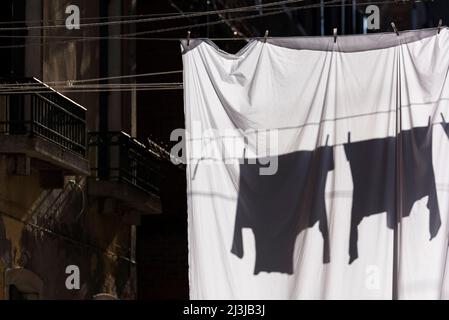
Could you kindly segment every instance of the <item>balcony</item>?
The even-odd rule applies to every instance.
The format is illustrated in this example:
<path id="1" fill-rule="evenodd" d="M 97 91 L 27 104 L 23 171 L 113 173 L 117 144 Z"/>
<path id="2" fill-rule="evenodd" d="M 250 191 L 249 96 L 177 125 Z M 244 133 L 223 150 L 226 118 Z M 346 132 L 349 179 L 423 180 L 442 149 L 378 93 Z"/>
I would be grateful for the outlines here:
<path id="1" fill-rule="evenodd" d="M 86 109 L 35 78 L 26 78 L 28 79 L 0 80 L 3 88 L 0 92 L 0 153 L 8 156 L 17 160 L 14 166 L 18 174 L 29 174 L 29 166 L 33 165 L 42 172 L 55 172 L 61 175 L 89 175 L 86 147 Z"/>
<path id="2" fill-rule="evenodd" d="M 95 132 L 89 134 L 89 146 L 96 157 L 97 166 L 92 169 L 92 177 L 88 183 L 88 189 L 89 195 L 103 199 L 103 212 L 110 211 L 115 212 L 119 210 L 128 212 L 133 210 L 139 214 L 148 214 L 161 213 L 160 192 L 161 178 L 161 161 L 150 151 L 142 144 L 124 132 Z"/>

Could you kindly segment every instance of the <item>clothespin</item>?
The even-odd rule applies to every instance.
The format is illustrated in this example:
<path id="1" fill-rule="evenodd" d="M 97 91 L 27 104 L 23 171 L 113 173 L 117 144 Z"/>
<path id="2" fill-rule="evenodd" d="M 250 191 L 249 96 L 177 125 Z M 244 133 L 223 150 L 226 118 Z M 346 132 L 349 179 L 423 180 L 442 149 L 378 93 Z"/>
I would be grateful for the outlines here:
<path id="1" fill-rule="evenodd" d="M 443 115 L 443 113 L 440 113 L 442 118 L 443 123 L 446 124 L 446 121 Z"/>
<path id="2" fill-rule="evenodd" d="M 334 43 L 336 43 L 337 39 L 337 34 L 338 30 L 339 29 L 335 28 L 333 30 Z"/>
<path id="3" fill-rule="evenodd" d="M 439 19 L 438 28 L 437 26 L 438 33 L 439 35 L 442 27 L 442 19 Z"/>
<path id="4" fill-rule="evenodd" d="M 191 30 L 187 31 L 187 47 L 189 47 L 190 41 L 191 31 L 189 31 Z"/>
<path id="5" fill-rule="evenodd" d="M 269 30 L 266 30 L 265 32 L 264 39 L 264 43 L 266 43 L 269 32 Z"/>
<path id="6" fill-rule="evenodd" d="M 268 35 L 269 35 L 269 30 L 266 30 L 264 36 L 264 43 L 266 43 Z"/>
<path id="7" fill-rule="evenodd" d="M 391 26 L 398 37 L 400 35 L 396 26 L 394 22 L 391 22 Z"/>
<path id="8" fill-rule="evenodd" d="M 348 143 L 351 143 L 351 134 L 349 131 L 347 135 Z"/>
<path id="9" fill-rule="evenodd" d="M 328 134 L 326 138 L 326 141 L 325 146 L 328 146 L 329 138 L 330 135 Z"/>

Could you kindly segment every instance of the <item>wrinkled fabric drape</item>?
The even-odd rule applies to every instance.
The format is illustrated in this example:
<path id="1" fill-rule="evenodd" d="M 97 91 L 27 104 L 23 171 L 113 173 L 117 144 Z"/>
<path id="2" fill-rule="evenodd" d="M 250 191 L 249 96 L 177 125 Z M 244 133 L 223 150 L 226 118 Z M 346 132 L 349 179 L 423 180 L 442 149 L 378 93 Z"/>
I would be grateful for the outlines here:
<path id="1" fill-rule="evenodd" d="M 449 29 L 442 29 L 439 34 L 434 30 L 411 31 L 400 34 L 381 34 L 339 37 L 335 43 L 332 37 L 310 38 L 275 38 L 265 41 L 251 40 L 238 54 L 227 54 L 207 40 L 190 40 L 189 46 L 183 41 L 184 91 L 186 137 L 190 298 L 195 299 L 393 299 L 449 299 L 448 267 L 449 169 L 449 103 Z"/>

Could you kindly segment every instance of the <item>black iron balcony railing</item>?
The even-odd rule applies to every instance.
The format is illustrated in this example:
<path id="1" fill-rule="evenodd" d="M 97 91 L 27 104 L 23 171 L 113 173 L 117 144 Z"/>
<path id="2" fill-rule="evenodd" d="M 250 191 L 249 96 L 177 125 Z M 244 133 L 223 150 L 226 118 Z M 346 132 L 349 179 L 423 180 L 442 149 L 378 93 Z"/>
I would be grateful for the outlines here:
<path id="1" fill-rule="evenodd" d="M 38 136 L 57 144 L 61 147 L 74 153 L 86 159 L 87 140 L 86 121 L 86 109 L 51 88 L 35 78 L 26 78 L 28 79 L 0 80 L 3 89 L 0 92 L 0 134 Z"/>
<path id="2" fill-rule="evenodd" d="M 97 167 L 92 168 L 94 175 L 100 180 L 105 180 L 128 183 L 148 193 L 159 195 L 162 176 L 161 173 L 161 161 L 142 144 L 124 132 L 94 132 L 89 134 L 89 147 L 96 147 L 97 155 Z"/>

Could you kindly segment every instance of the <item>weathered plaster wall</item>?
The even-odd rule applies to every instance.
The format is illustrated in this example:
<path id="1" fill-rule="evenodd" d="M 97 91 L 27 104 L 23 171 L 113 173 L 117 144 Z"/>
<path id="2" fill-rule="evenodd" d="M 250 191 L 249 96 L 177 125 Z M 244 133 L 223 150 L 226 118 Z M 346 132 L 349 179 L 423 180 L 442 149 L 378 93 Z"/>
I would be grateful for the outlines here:
<path id="1" fill-rule="evenodd" d="M 42 77 L 44 82 L 63 81 L 69 80 L 90 79 L 100 77 L 100 45 L 99 41 L 78 41 L 74 39 L 70 41 L 70 37 L 82 37 L 86 38 L 99 36 L 99 27 L 82 27 L 78 30 L 68 30 L 64 28 L 48 29 L 43 31 L 45 36 L 55 36 L 57 37 L 66 36 L 69 40 L 51 39 L 51 38 L 44 40 L 46 44 L 42 46 L 42 61 L 38 62 L 42 64 L 43 73 Z M 97 17 L 100 15 L 99 8 L 99 1 L 81 0 L 41 0 L 43 5 L 42 8 L 42 19 L 48 24 L 63 24 L 66 18 L 65 9 L 68 5 L 77 5 L 80 10 L 80 14 L 81 18 L 92 17 Z M 76 93 L 66 93 L 69 97 L 78 103 L 87 108 L 87 124 L 90 131 L 98 131 L 98 106 L 99 102 L 98 93 Z M 82 20 L 81 24 L 86 22 Z"/>
<path id="2" fill-rule="evenodd" d="M 95 199 L 87 199 L 86 194 L 83 208 L 83 195 L 80 189 L 67 182 L 63 189 L 43 190 L 39 187 L 38 172 L 33 170 L 31 176 L 15 176 L 7 175 L 5 158 L 1 157 L 0 163 L 0 299 L 4 294 L 4 273 L 6 268 L 21 267 L 28 269 L 37 274 L 44 282 L 43 297 L 49 299 L 90 299 L 94 295 L 100 293 L 108 293 L 123 299 L 131 299 L 135 297 L 135 265 L 130 259 L 133 255 L 130 249 L 132 247 L 131 226 L 124 224 L 120 214 L 103 215 L 98 212 L 98 204 Z M 65 286 L 65 270 L 68 265 L 76 265 L 80 268 L 81 290 L 68 290 Z M 84 180 L 79 183 L 84 189 Z"/>
<path id="3" fill-rule="evenodd" d="M 134 263 L 135 233 L 130 232 L 133 227 L 123 222 L 120 214 L 105 215 L 99 213 L 97 199 L 85 199 L 86 210 L 80 215 L 83 204 L 83 193 L 76 187 L 69 183 L 67 177 L 64 189 L 44 190 L 39 186 L 39 172 L 33 168 L 31 176 L 11 176 L 6 174 L 6 159 L 0 155 L 0 299 L 4 297 L 4 272 L 7 268 L 20 267 L 26 268 L 37 274 L 44 282 L 43 298 L 54 299 L 89 299 L 96 293 L 107 293 L 126 299 L 136 297 L 136 268 Z M 98 78 L 100 74 L 100 41 L 77 41 L 45 38 L 41 46 L 30 46 L 26 48 L 26 75 L 37 77 L 47 82 L 53 81 Z M 81 17 L 96 17 L 100 15 L 99 2 L 87 0 L 40 0 L 39 4 L 34 3 L 25 9 L 27 16 L 37 20 L 43 19 L 46 25 L 62 24 L 66 17 L 65 11 L 66 5 L 73 4 L 80 6 Z M 87 126 L 90 131 L 97 131 L 99 120 L 99 93 L 73 93 L 68 95 L 73 100 L 87 108 Z M 95 37 L 99 35 L 99 27 L 68 31 L 64 28 L 50 29 L 35 33 L 48 36 Z M 72 291 L 65 289 L 65 267 L 72 264 L 77 265 L 81 272 L 81 289 Z M 92 167 L 96 166 L 95 153 L 91 152 L 89 157 Z M 126 8 L 132 1 L 113 0 Z M 128 69 L 117 66 L 117 73 L 129 74 Z M 121 119 L 123 111 L 110 115 Z M 80 184 L 84 187 L 85 180 L 79 180 Z M 123 123 L 131 121 L 126 118 Z"/>

